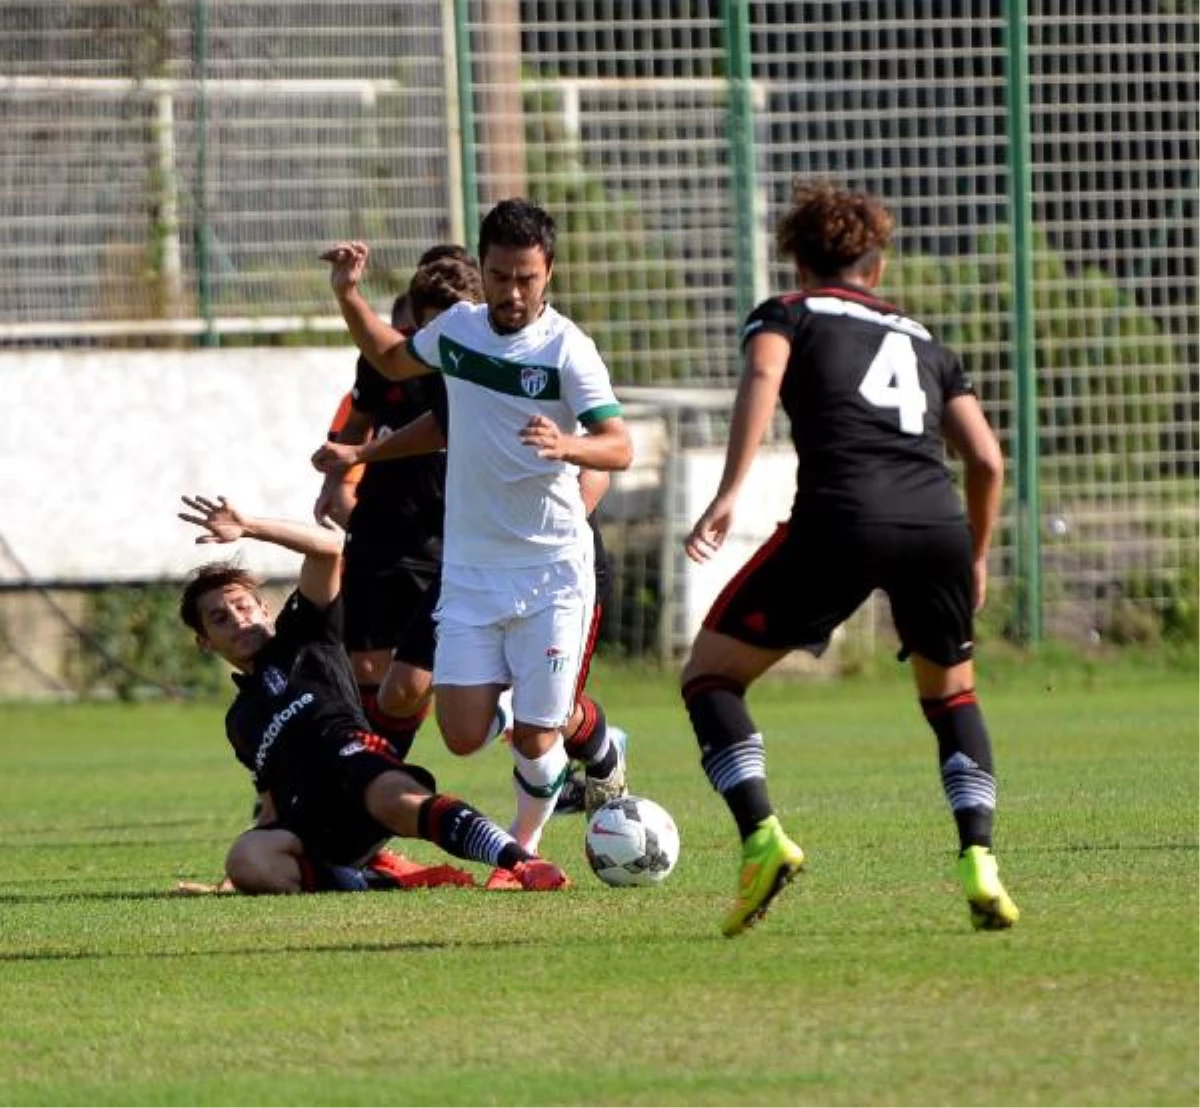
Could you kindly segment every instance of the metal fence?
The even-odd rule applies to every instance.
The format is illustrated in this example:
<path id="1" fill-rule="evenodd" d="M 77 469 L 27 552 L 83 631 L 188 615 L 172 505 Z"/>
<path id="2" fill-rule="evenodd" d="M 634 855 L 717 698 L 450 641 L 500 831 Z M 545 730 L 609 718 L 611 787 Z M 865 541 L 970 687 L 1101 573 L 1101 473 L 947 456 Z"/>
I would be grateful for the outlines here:
<path id="1" fill-rule="evenodd" d="M 383 306 L 430 241 L 471 239 L 478 212 L 503 195 L 530 194 L 560 220 L 556 300 L 598 339 L 619 385 L 705 390 L 731 385 L 739 367 L 732 337 L 745 308 L 792 277 L 770 250 L 770 232 L 795 175 L 830 175 L 881 194 L 898 212 L 900 231 L 887 293 L 963 353 L 1012 458 L 1036 458 L 1037 497 L 1009 503 L 996 557 L 998 609 L 1020 630 L 1031 570 L 1049 633 L 1143 639 L 1195 622 L 1200 348 L 1197 333 L 1197 10 L 1195 2 L 1031 0 L 1014 55 L 1015 3 L 920 0 L 682 3 L 648 0 L 344 0 L 340 3 L 168 0 L 110 3 L 41 0 L 0 5 L 0 254 L 10 278 L 0 287 L 0 341 L 27 346 L 318 341 L 343 334 L 315 256 L 324 243 L 353 233 L 374 244 L 373 291 Z M 612 634 L 635 650 L 656 639 L 663 597 L 661 555 L 621 520 L 616 544 L 629 552 Z M 1022 429 L 1021 348 L 1031 350 L 1032 426 Z M 1030 280 L 1027 303 L 1014 294 L 1025 266 Z M 1027 214 L 1012 203 L 1027 182 Z"/>

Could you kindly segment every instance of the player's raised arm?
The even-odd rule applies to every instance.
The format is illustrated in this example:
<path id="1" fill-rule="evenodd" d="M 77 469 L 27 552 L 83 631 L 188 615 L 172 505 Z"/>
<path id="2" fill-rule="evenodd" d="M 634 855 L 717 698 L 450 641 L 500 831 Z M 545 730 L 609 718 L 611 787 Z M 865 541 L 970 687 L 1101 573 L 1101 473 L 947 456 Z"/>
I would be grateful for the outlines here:
<path id="1" fill-rule="evenodd" d="M 378 317 L 362 295 L 359 287 L 369 255 L 369 247 L 364 242 L 350 241 L 336 244 L 321 254 L 320 259 L 331 264 L 330 281 L 344 319 L 358 348 L 376 369 L 386 377 L 399 380 L 431 373 L 431 368 L 412 356 L 402 333 Z"/>
<path id="2" fill-rule="evenodd" d="M 433 413 L 425 412 L 402 427 L 358 445 L 326 443 L 315 452 L 311 460 L 315 468 L 327 474 L 337 474 L 357 464 L 371 464 L 435 452 L 446 447 L 446 437 Z"/>
<path id="3" fill-rule="evenodd" d="M 242 513 L 223 497 L 212 498 L 196 495 L 181 497 L 189 511 L 177 513 L 180 519 L 203 529 L 204 533 L 197 537 L 196 544 L 230 543 L 244 538 L 267 542 L 304 555 L 298 587 L 304 596 L 318 606 L 327 606 L 339 595 L 342 549 L 345 535 L 341 530 L 295 521 L 263 518 Z"/>

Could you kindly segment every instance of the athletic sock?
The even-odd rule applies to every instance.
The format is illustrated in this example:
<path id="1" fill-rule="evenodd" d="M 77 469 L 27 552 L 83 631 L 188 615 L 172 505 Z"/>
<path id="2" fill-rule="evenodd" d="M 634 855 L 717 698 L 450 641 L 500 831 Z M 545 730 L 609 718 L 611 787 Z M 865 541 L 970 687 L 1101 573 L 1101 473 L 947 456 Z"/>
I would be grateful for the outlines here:
<path id="1" fill-rule="evenodd" d="M 682 694 L 701 752 L 701 765 L 712 786 L 724 799 L 743 839 L 748 838 L 762 821 L 773 813 L 767 790 L 764 742 L 746 708 L 744 687 L 736 681 L 718 676 L 699 676 L 683 685 Z"/>
<path id="2" fill-rule="evenodd" d="M 569 771 L 569 761 L 563 744 L 560 739 L 547 751 L 536 759 L 526 758 L 514 745 L 512 749 L 514 794 L 516 802 L 516 815 L 509 831 L 520 845 L 532 853 L 536 853 L 543 829 L 554 812 L 556 800 Z"/>
<path id="3" fill-rule="evenodd" d="M 944 791 L 957 826 L 961 851 L 973 846 L 991 847 L 996 794 L 991 741 L 973 689 L 942 699 L 921 699 L 921 708 L 937 739 L 940 773 Z"/>
<path id="4" fill-rule="evenodd" d="M 389 714 L 380 707 L 378 701 L 378 685 L 359 685 L 359 695 L 366 715 L 374 731 L 388 740 L 395 749 L 401 761 L 407 757 L 419 728 L 431 712 L 431 703 L 427 702 L 415 713 L 402 717 Z"/>
<path id="5" fill-rule="evenodd" d="M 580 723 L 570 737 L 564 736 L 564 745 L 569 758 L 583 763 L 589 776 L 602 779 L 607 778 L 617 766 L 619 761 L 619 752 L 608 736 L 606 716 L 603 707 L 586 693 L 582 693 L 578 700 L 583 713 Z"/>
<path id="6" fill-rule="evenodd" d="M 455 857 L 496 867 L 510 868 L 519 861 L 530 857 L 529 852 L 522 849 L 513 837 L 472 806 L 452 796 L 437 794 L 423 800 L 418 811 L 418 836 L 434 844 Z"/>

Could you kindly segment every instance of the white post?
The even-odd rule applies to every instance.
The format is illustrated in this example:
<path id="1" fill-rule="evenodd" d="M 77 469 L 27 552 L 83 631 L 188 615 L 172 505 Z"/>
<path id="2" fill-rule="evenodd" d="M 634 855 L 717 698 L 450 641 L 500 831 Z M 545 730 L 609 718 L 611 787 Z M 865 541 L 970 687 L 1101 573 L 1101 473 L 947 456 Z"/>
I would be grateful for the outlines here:
<path id="1" fill-rule="evenodd" d="M 159 205 L 158 224 L 151 232 L 161 248 L 161 263 L 160 278 L 164 301 L 164 313 L 167 318 L 179 318 L 182 313 L 182 268 L 177 193 L 177 179 L 174 136 L 173 97 L 171 91 L 163 91 L 156 98 L 156 129 L 155 138 L 159 179 L 156 193 Z"/>
<path id="2" fill-rule="evenodd" d="M 450 241 L 462 244 L 474 253 L 474 242 L 468 242 L 464 206 L 462 169 L 460 159 L 462 136 L 462 123 L 459 103 L 456 31 L 453 2 L 444 0 L 441 5 L 442 23 L 442 63 L 444 98 L 446 110 L 447 144 L 446 154 L 447 176 L 447 208 L 450 224 Z"/>

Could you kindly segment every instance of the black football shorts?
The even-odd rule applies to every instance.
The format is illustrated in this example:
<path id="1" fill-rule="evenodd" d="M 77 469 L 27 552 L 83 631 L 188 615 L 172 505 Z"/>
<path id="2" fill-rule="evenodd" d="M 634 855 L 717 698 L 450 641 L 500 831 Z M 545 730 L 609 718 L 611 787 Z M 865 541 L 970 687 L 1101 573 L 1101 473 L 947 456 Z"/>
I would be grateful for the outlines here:
<path id="1" fill-rule="evenodd" d="M 913 653 L 947 668 L 973 657 L 973 556 L 970 532 L 965 521 L 923 524 L 881 523 L 860 524 L 835 520 L 794 518 L 781 526 L 735 575 L 715 601 L 704 621 L 705 628 L 764 649 L 802 649 L 820 657 L 834 632 L 879 588 L 888 595 L 903 657 Z"/>
<path id="2" fill-rule="evenodd" d="M 385 549 L 365 549 L 350 543 L 346 550 L 342 587 L 346 647 L 351 653 L 393 649 L 400 631 L 416 612 L 429 608 L 429 593 L 436 590 L 440 577 L 440 565 L 396 557 Z"/>
<path id="3" fill-rule="evenodd" d="M 305 764 L 302 777 L 291 786 L 271 787 L 278 814 L 274 825 L 294 832 L 314 856 L 335 864 L 358 865 L 396 833 L 373 818 L 362 801 L 367 787 L 378 775 L 398 769 L 430 792 L 436 791 L 436 779 L 427 769 L 402 761 L 383 737 L 364 732 L 348 734 L 335 742 L 323 744 L 324 749 Z"/>
<path id="4" fill-rule="evenodd" d="M 436 641 L 436 624 L 434 614 L 440 595 L 440 573 L 437 581 L 422 593 L 410 607 L 406 618 L 392 638 L 393 658 L 398 661 L 432 673 Z"/>

